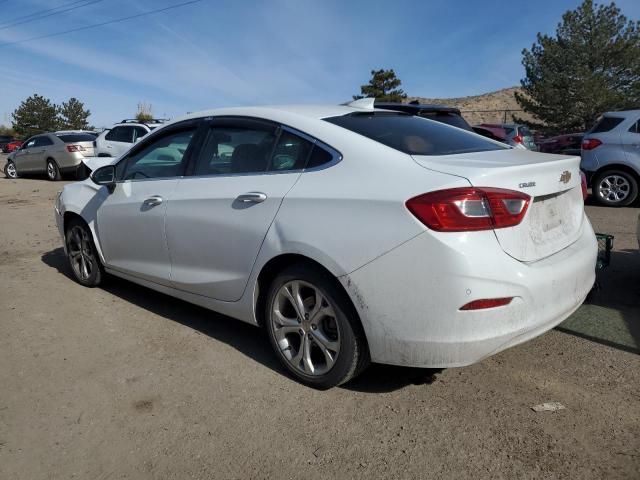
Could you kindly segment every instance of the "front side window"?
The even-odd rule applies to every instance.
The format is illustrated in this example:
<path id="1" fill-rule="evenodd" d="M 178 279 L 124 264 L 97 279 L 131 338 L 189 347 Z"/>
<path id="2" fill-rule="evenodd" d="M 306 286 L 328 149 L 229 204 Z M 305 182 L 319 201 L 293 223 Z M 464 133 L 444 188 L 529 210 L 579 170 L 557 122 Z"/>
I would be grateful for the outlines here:
<path id="1" fill-rule="evenodd" d="M 25 149 L 31 148 L 35 146 L 36 142 L 36 138 L 31 138 L 25 142 L 22 148 Z"/>
<path id="2" fill-rule="evenodd" d="M 273 151 L 276 138 L 274 128 L 254 126 L 213 125 L 209 130 L 195 166 L 194 175 L 218 175 L 244 173 L 259 173 L 267 171 L 271 155 Z"/>
<path id="3" fill-rule="evenodd" d="M 127 180 L 174 177 L 183 175 L 186 162 L 185 154 L 197 129 L 193 127 L 177 131 L 170 132 L 135 151 L 118 163 L 116 176 L 120 180 Z"/>
<path id="4" fill-rule="evenodd" d="M 110 130 L 105 136 L 105 140 L 121 142 L 128 143 L 133 143 L 133 128 L 126 126 L 117 126 Z"/>
<path id="5" fill-rule="evenodd" d="M 356 113 L 335 117 L 325 118 L 324 120 L 369 138 L 389 147 L 411 155 L 444 155 L 509 149 L 509 147 L 500 145 L 459 128 L 454 128 L 447 125 L 402 113 L 380 112 L 368 113 Z"/>

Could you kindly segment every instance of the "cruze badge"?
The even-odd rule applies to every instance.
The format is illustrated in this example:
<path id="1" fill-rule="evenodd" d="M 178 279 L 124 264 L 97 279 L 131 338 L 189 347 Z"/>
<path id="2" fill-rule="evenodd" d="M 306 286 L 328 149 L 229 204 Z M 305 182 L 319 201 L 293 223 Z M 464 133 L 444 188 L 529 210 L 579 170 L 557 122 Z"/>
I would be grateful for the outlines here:
<path id="1" fill-rule="evenodd" d="M 571 178 L 572 174 L 568 171 L 563 171 L 560 177 L 560 181 L 565 184 L 569 182 Z"/>
<path id="2" fill-rule="evenodd" d="M 519 188 L 524 188 L 535 187 L 536 185 L 536 183 L 534 182 L 528 182 L 526 183 L 521 183 L 519 184 Z"/>

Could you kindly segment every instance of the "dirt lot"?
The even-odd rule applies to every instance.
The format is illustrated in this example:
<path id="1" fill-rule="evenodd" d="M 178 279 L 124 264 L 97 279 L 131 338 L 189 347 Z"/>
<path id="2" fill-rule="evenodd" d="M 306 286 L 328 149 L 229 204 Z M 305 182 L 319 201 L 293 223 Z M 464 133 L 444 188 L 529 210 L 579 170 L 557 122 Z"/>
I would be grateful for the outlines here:
<path id="1" fill-rule="evenodd" d="M 272 356 L 267 339 L 260 330 L 123 281 L 113 281 L 103 289 L 86 289 L 70 280 L 53 219 L 52 200 L 63 184 L 37 180 L 0 181 L 0 479 L 95 478 L 476 478 L 640 478 L 640 259 L 634 233 L 638 209 L 605 209 L 590 206 L 587 210 L 597 230 L 616 234 L 614 265 L 602 277 L 603 289 L 590 305 L 585 305 L 559 329 L 470 367 L 439 372 L 375 366 L 351 384 L 325 392 L 313 391 L 287 378 Z M 536 413 L 530 407 L 548 401 L 562 402 L 566 410 Z"/>

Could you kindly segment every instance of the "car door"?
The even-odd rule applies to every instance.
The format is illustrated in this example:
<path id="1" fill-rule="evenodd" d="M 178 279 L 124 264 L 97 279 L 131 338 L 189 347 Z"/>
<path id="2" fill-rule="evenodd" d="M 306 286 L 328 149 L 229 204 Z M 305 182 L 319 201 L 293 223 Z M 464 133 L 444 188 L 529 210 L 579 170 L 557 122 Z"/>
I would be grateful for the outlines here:
<path id="1" fill-rule="evenodd" d="M 49 149 L 55 144 L 47 135 L 43 135 L 36 137 L 35 145 L 29 158 L 29 163 L 33 172 L 42 173 L 46 172 L 46 161 L 50 153 Z"/>
<path id="2" fill-rule="evenodd" d="M 188 175 L 181 179 L 168 205 L 166 233 L 171 255 L 171 281 L 176 288 L 197 294 L 225 301 L 236 301 L 242 296 L 254 263 L 267 232 L 276 215 L 284 197 L 299 178 L 313 144 L 310 138 L 268 122 L 249 119 L 230 119 L 218 118 L 207 125 L 198 155 L 193 157 Z"/>
<path id="3" fill-rule="evenodd" d="M 147 280 L 164 285 L 169 285 L 170 264 L 165 233 L 165 215 L 168 203 L 185 169 L 191 150 L 198 122 L 190 121 L 178 124 L 140 143 L 118 162 L 116 169 L 117 181 L 112 193 L 108 195 L 97 211 L 97 232 L 107 267 Z"/>
<path id="4" fill-rule="evenodd" d="M 117 126 L 111 129 L 105 136 L 105 146 L 107 153 L 113 157 L 118 157 L 125 153 L 132 145 L 134 141 L 134 135 L 135 131 L 133 126 L 121 125 L 123 126 Z"/>
<path id="5" fill-rule="evenodd" d="M 33 167 L 30 164 L 30 158 L 32 154 L 35 150 L 36 138 L 38 137 L 32 137 L 26 140 L 20 150 L 16 151 L 13 157 L 13 161 L 19 174 L 27 173 L 31 173 Z"/>
<path id="6" fill-rule="evenodd" d="M 633 118 L 636 120 L 628 130 L 620 135 L 625 151 L 625 155 L 628 162 L 636 167 L 636 169 L 640 171 L 640 119 Z"/>

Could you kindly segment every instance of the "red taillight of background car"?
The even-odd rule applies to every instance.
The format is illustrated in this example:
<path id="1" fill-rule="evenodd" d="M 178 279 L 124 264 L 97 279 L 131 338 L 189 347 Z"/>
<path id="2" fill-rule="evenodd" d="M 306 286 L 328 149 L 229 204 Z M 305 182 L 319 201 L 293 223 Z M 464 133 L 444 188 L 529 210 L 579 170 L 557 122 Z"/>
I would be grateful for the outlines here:
<path id="1" fill-rule="evenodd" d="M 588 188 L 587 183 L 586 176 L 584 172 L 580 171 L 581 182 L 581 186 L 582 190 L 583 200 L 587 200 L 586 199 L 588 195 Z"/>
<path id="2" fill-rule="evenodd" d="M 489 230 L 493 229 L 511 227 L 519 224 L 526 213 L 531 197 L 521 192 L 503 189 L 487 187 L 464 187 L 432 192 L 412 198 L 406 202 L 406 206 L 413 215 L 429 228 L 436 231 L 455 232 Z"/>
<path id="3" fill-rule="evenodd" d="M 514 136 L 513 141 L 516 143 L 523 144 L 524 139 L 522 135 L 518 134 Z"/>
<path id="4" fill-rule="evenodd" d="M 602 145 L 602 141 L 599 140 L 594 138 L 590 138 L 592 139 L 583 139 L 581 146 L 582 150 L 592 150 L 596 148 L 601 145 Z"/>
<path id="5" fill-rule="evenodd" d="M 67 147 L 68 152 L 81 152 L 85 151 L 85 148 L 84 147 L 80 145 L 69 144 L 65 146 Z"/>

